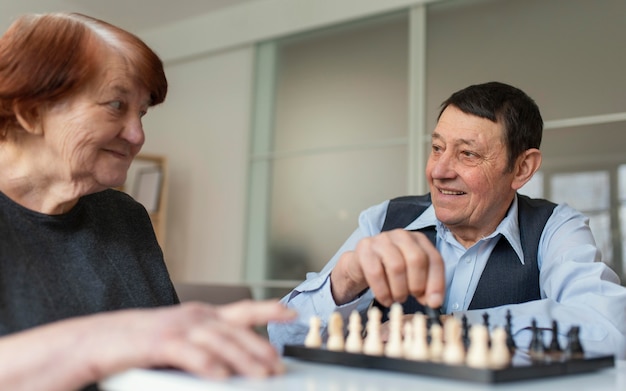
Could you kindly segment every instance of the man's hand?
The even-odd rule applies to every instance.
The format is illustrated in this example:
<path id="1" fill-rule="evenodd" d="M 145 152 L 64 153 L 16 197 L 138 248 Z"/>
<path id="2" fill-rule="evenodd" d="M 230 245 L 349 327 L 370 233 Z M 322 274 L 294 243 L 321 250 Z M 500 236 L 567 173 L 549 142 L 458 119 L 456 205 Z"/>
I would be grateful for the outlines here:
<path id="1" fill-rule="evenodd" d="M 395 229 L 361 240 L 354 251 L 344 253 L 331 273 L 331 290 L 336 303 L 340 305 L 351 301 L 361 292 L 369 287 L 378 301 L 383 305 L 389 306 L 394 302 L 404 302 L 410 294 L 421 303 L 436 308 L 442 306 L 445 288 L 445 273 L 443 261 L 440 254 L 427 237 L 421 233 Z"/>

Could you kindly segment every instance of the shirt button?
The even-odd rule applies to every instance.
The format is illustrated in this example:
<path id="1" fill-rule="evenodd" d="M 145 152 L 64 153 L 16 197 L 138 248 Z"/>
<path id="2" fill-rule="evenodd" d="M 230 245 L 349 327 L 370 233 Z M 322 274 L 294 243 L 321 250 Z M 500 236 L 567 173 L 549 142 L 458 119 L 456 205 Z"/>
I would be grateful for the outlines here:
<path id="1" fill-rule="evenodd" d="M 452 306 L 453 311 L 454 310 L 458 310 L 460 306 L 459 305 L 458 303 L 454 303 Z"/>

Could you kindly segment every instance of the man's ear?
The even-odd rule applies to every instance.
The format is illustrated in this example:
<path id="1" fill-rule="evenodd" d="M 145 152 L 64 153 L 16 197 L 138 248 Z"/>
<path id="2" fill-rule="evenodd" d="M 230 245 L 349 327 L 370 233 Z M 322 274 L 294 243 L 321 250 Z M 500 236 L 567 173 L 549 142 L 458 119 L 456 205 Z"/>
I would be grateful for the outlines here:
<path id="1" fill-rule="evenodd" d="M 43 134 L 41 122 L 42 122 L 40 109 L 37 107 L 28 107 L 23 105 L 19 103 L 14 103 L 13 108 L 16 118 L 19 124 L 23 129 L 29 133 L 34 134 Z"/>
<path id="2" fill-rule="evenodd" d="M 512 184 L 513 189 L 516 191 L 526 184 L 540 167 L 542 160 L 542 156 L 539 150 L 540 149 L 532 148 L 525 151 L 518 157 L 517 162 L 514 168 L 514 178 Z"/>

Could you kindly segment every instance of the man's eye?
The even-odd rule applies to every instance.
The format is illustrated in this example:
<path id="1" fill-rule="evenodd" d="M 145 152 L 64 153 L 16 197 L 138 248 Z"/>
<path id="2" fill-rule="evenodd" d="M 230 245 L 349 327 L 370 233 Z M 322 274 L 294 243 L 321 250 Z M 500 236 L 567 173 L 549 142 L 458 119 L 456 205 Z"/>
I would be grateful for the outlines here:
<path id="1" fill-rule="evenodd" d="M 120 101 L 112 101 L 108 103 L 110 106 L 117 110 L 121 109 L 122 105 L 122 102 Z"/>

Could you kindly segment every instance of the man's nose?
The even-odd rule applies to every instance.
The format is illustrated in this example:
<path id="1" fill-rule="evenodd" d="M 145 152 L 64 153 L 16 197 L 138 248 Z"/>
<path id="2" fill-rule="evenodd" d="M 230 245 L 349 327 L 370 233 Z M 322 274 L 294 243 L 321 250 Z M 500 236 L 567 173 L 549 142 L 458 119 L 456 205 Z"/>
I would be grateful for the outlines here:
<path id="1" fill-rule="evenodd" d="M 439 154 L 436 159 L 431 162 L 431 176 L 434 178 L 448 178 L 454 176 L 455 170 L 454 168 L 455 166 L 454 160 L 450 152 L 446 151 L 446 152 Z"/>

